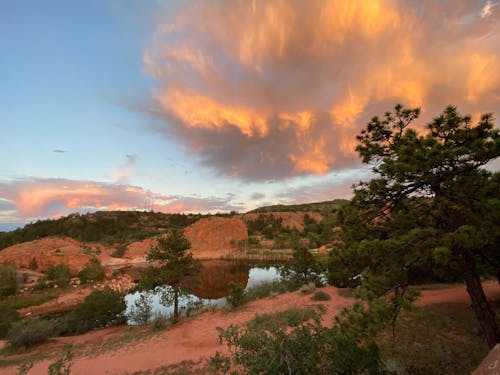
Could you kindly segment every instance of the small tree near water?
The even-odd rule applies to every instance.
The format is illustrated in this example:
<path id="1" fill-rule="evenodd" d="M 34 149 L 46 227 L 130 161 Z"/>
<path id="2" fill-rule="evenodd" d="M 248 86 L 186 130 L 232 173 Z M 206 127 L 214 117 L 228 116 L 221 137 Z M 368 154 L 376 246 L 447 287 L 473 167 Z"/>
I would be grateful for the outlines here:
<path id="1" fill-rule="evenodd" d="M 185 253 L 191 246 L 189 242 L 181 231 L 177 230 L 173 230 L 166 236 L 158 238 L 158 246 L 152 246 L 150 252 L 147 257 L 148 262 L 155 263 L 142 271 L 142 277 L 138 287 L 141 290 L 151 290 L 157 287 L 167 284 L 169 287 L 163 289 L 162 303 L 174 305 L 173 318 L 178 320 L 179 314 L 179 298 L 183 292 L 182 288 L 188 278 L 198 274 L 200 269 L 200 263 L 193 258 L 192 254 Z"/>

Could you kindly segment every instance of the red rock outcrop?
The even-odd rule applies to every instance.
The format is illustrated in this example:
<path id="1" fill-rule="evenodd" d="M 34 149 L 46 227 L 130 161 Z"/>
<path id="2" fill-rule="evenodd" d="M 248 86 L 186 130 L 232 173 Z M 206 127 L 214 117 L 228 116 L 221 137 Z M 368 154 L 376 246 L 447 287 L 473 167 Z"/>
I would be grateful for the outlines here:
<path id="1" fill-rule="evenodd" d="M 282 227 L 286 227 L 290 229 L 296 229 L 300 231 L 304 231 L 304 218 L 306 214 L 313 220 L 318 223 L 323 219 L 322 215 L 320 213 L 311 211 L 312 212 L 277 212 L 255 213 L 248 213 L 243 215 L 243 220 L 248 221 L 253 221 L 258 219 L 260 215 L 268 216 L 272 216 L 276 219 L 282 219 Z"/>
<path id="2" fill-rule="evenodd" d="M 195 258 L 204 259 L 211 259 L 220 258 L 238 252 L 238 243 L 248 240 L 248 232 L 245 224 L 240 218 L 232 218 L 213 217 L 201 219 L 187 228 L 186 227 L 184 234 L 191 244 L 190 250 Z"/>
<path id="3" fill-rule="evenodd" d="M 28 268 L 32 259 L 36 259 L 37 266 L 37 270 L 43 271 L 47 270 L 50 266 L 60 264 L 65 264 L 74 275 L 82 270 L 92 255 L 84 254 L 84 244 L 70 238 L 61 238 L 49 237 L 38 240 L 23 243 L 11 246 L 0 251 L 0 264 L 5 263 L 12 263 L 20 267 Z"/>

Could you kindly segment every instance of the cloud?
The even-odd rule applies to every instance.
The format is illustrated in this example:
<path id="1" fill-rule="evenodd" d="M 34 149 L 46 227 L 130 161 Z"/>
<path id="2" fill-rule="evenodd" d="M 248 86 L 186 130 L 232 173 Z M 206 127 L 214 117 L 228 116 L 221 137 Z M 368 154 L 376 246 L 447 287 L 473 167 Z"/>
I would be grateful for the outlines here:
<path id="1" fill-rule="evenodd" d="M 488 0 L 481 10 L 480 15 L 483 19 L 484 18 L 492 15 L 492 12 L 493 8 L 499 5 L 499 3 Z"/>
<path id="2" fill-rule="evenodd" d="M 221 174 L 251 180 L 280 180 L 302 175 L 321 175 L 359 165 L 359 159 L 354 151 L 356 135 L 372 115 L 384 113 L 399 102 L 412 106 L 423 106 L 425 120 L 435 115 L 450 103 L 458 105 L 460 110 L 475 115 L 481 112 L 500 112 L 500 15 L 492 10 L 495 4 L 466 0 L 424 1 L 367 0 L 347 1 L 321 0 L 310 2 L 300 0 L 282 1 L 277 0 L 253 1 L 214 0 L 209 2 L 194 1 L 179 3 L 180 9 L 166 14 L 147 47 L 143 59 L 146 70 L 156 80 L 157 88 L 154 97 L 157 106 L 152 111 L 165 119 L 162 131 L 167 136 L 176 136 L 200 157 L 201 161 Z"/>
<path id="3" fill-rule="evenodd" d="M 304 183 L 298 186 L 291 187 L 280 192 L 277 196 L 283 204 L 299 204 L 324 201 L 342 198 L 343 199 L 348 199 L 352 198 L 353 194 L 352 186 L 362 180 L 368 180 L 372 174 L 368 168 L 362 168 L 328 175 L 321 182 L 309 183 Z"/>
<path id="4" fill-rule="evenodd" d="M 127 154 L 126 157 L 126 162 L 123 164 L 119 166 L 119 167 L 116 171 L 112 173 L 110 177 L 114 180 L 116 180 L 120 182 L 126 182 L 135 168 L 138 156 L 139 155 L 133 154 Z"/>
<path id="5" fill-rule="evenodd" d="M 66 151 L 61 149 L 54 149 L 53 152 L 55 153 L 59 153 L 63 154 L 61 153 L 66 153 Z"/>
<path id="6" fill-rule="evenodd" d="M 102 182 L 49 178 L 50 179 L 34 178 L 27 178 L 8 181 L 0 181 L 0 222 L 9 222 L 47 218 L 55 218 L 75 212 L 89 212 L 99 210 L 139 210 L 144 209 L 145 202 L 156 211 L 171 213 L 186 212 L 208 212 L 238 210 L 243 207 L 230 203 L 234 196 L 230 195 L 223 197 L 205 197 L 174 195 L 170 196 L 152 192 L 141 187 L 125 184 L 115 184 Z"/>
<path id="7" fill-rule="evenodd" d="M 260 193 L 256 192 L 258 193 L 253 193 L 250 197 L 251 200 L 260 200 L 265 198 L 267 196 L 264 194 Z"/>

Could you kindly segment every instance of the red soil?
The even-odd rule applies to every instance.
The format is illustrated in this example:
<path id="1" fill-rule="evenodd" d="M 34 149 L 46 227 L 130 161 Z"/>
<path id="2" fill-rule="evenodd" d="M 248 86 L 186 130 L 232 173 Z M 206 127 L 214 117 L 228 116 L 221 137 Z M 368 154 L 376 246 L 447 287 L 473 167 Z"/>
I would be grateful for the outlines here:
<path id="1" fill-rule="evenodd" d="M 226 347 L 218 343 L 215 327 L 226 327 L 231 324 L 243 324 L 253 318 L 256 314 L 271 313 L 295 307 L 308 307 L 322 303 L 327 309 L 323 319 L 325 323 L 331 322 L 334 315 L 338 313 L 341 308 L 352 303 L 353 299 L 340 296 L 337 289 L 329 286 L 322 289 L 332 297 L 331 301 L 314 302 L 310 300 L 311 295 L 301 295 L 295 292 L 251 302 L 239 310 L 231 312 L 217 311 L 204 313 L 196 317 L 182 321 L 171 329 L 162 332 L 147 340 L 130 344 L 115 351 L 108 351 L 92 357 L 79 357 L 75 358 L 71 373 L 75 375 L 80 374 L 122 374 L 126 372 L 142 371 L 187 360 L 195 361 L 212 356 L 217 351 L 226 352 Z M 440 303 L 452 303 L 466 305 L 470 304 L 464 285 L 446 289 L 424 291 L 417 301 L 417 305 L 424 305 Z M 98 342 L 107 337 L 113 337 L 119 335 L 124 328 L 114 328 L 97 331 L 74 337 L 57 338 L 58 343 L 68 343 Z M 485 293 L 492 299 L 500 299 L 500 286 L 495 282 L 488 282 L 484 284 Z M 47 374 L 47 367 L 54 359 L 37 362 L 29 374 Z M 7 374 L 15 374 L 16 370 L 12 368 L 0 369 L 0 375 Z"/>

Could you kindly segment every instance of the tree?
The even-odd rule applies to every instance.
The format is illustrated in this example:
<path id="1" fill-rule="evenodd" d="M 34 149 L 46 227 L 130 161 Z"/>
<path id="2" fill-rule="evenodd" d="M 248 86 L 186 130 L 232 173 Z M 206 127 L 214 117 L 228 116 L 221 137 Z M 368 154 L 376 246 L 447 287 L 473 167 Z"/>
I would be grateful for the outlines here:
<path id="1" fill-rule="evenodd" d="M 351 281 L 360 273 L 365 292 L 373 297 L 392 294 L 394 298 L 403 300 L 410 284 L 424 277 L 438 277 L 451 278 L 460 275 L 465 282 L 477 320 L 488 345 L 492 348 L 500 339 L 500 335 L 495 319 L 495 314 L 486 298 L 480 281 L 479 266 L 484 265 L 500 276 L 499 238 L 500 176 L 481 168 L 500 155 L 500 138 L 498 129 L 494 128 L 492 114 L 484 114 L 474 127 L 470 116 L 461 116 L 453 106 L 448 107 L 428 125 L 426 135 L 420 134 L 409 126 L 420 114 L 420 109 L 406 109 L 397 104 L 393 113 L 387 112 L 382 119 L 374 117 L 358 137 L 360 144 L 357 149 L 364 162 L 371 165 L 376 178 L 356 186 L 354 199 L 338 213 L 343 230 L 344 247 L 332 255 L 330 279 L 338 284 Z"/>
<path id="2" fill-rule="evenodd" d="M 10 295 L 15 294 L 17 290 L 17 286 L 16 267 L 13 265 L 8 264 L 0 265 L 0 295 L 1 297 Z"/>
<path id="3" fill-rule="evenodd" d="M 158 238 L 158 246 L 152 246 L 150 252 L 147 256 L 148 262 L 155 263 L 142 271 L 142 277 L 138 287 L 141 290 L 149 290 L 166 284 L 170 287 L 163 288 L 162 304 L 174 304 L 174 319 L 178 319 L 179 315 L 179 298 L 183 291 L 184 285 L 188 278 L 198 274 L 200 267 L 200 263 L 193 258 L 192 254 L 186 254 L 186 252 L 191 246 L 189 242 L 180 230 L 172 230 L 168 235 Z"/>
<path id="4" fill-rule="evenodd" d="M 293 250 L 293 258 L 291 259 L 281 268 L 280 273 L 282 277 L 290 281 L 298 286 L 310 283 L 321 284 L 321 271 L 312 254 L 304 247 L 298 247 Z"/>
<path id="5" fill-rule="evenodd" d="M 148 292 L 142 292 L 139 296 L 135 301 L 127 317 L 134 322 L 139 325 L 147 325 L 152 316 L 153 312 L 152 299 L 152 295 Z"/>

